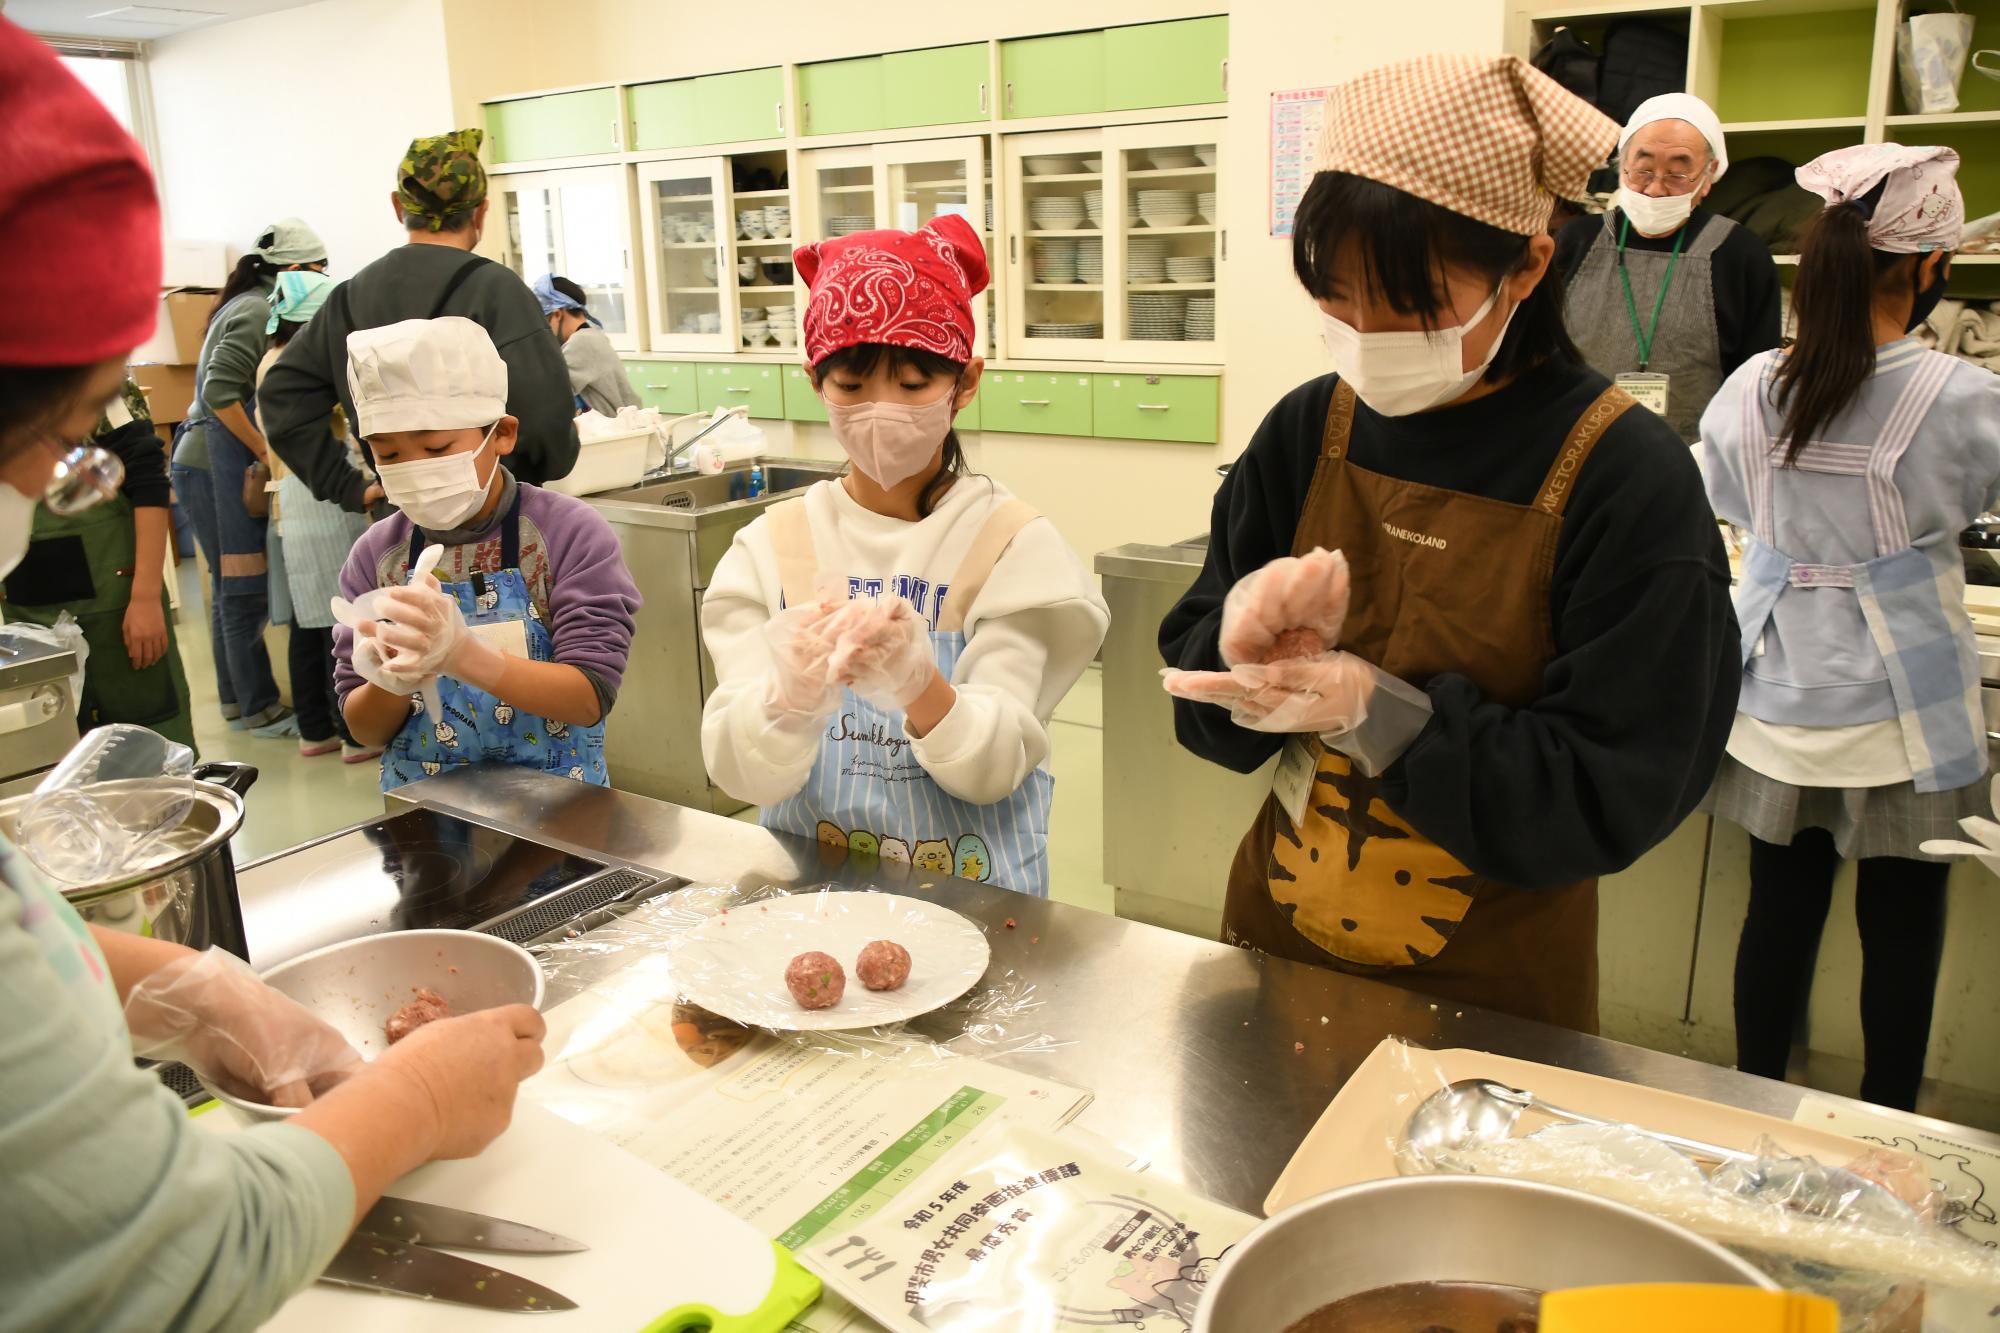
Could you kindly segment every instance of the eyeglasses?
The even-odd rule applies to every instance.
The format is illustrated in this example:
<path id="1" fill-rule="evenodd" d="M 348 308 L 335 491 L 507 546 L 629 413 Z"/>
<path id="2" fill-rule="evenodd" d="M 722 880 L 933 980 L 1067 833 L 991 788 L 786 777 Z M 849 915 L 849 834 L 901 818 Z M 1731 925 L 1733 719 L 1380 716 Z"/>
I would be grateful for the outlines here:
<path id="1" fill-rule="evenodd" d="M 1677 195 L 1687 193 L 1704 178 L 1705 171 L 1692 174 L 1673 173 L 1661 174 L 1651 170 L 1642 169 L 1624 171 L 1624 180 L 1634 188 L 1642 190 L 1650 188 L 1656 182 L 1663 183 L 1670 194 Z"/>
<path id="2" fill-rule="evenodd" d="M 96 445 L 82 444 L 64 450 L 58 441 L 50 446 L 59 453 L 53 474 L 41 500 L 56 516 L 74 516 L 118 494 L 125 475 L 124 463 L 114 454 Z"/>

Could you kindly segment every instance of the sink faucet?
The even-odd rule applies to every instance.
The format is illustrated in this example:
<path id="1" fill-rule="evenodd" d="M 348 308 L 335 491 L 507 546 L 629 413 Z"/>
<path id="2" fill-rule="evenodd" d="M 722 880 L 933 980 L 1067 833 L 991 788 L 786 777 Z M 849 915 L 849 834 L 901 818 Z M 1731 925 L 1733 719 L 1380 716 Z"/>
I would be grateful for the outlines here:
<path id="1" fill-rule="evenodd" d="M 694 470 L 691 462 L 683 469 L 682 459 L 708 435 L 727 422 L 736 419 L 748 420 L 748 409 L 739 407 L 730 409 L 712 418 L 703 413 L 688 414 L 667 423 L 666 430 L 670 441 L 674 430 L 687 421 L 696 420 L 707 421 L 704 426 L 684 442 L 671 446 L 665 463 L 647 474 L 647 479 L 669 477 L 683 470 Z"/>

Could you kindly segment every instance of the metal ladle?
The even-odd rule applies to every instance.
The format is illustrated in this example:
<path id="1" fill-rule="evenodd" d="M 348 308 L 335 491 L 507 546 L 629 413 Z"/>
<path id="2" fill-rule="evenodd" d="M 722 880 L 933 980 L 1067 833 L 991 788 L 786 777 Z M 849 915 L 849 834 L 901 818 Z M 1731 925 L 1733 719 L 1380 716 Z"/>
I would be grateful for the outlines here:
<path id="1" fill-rule="evenodd" d="M 1558 1120 L 1585 1126 L 1620 1128 L 1686 1152 L 1700 1161 L 1755 1166 L 1759 1160 L 1756 1154 L 1582 1114 L 1553 1105 L 1525 1090 L 1512 1088 L 1490 1079 L 1461 1079 L 1425 1099 L 1409 1117 L 1399 1149 L 1414 1149 L 1426 1159 L 1439 1153 L 1497 1142 L 1511 1137 L 1522 1114 L 1531 1109 Z"/>

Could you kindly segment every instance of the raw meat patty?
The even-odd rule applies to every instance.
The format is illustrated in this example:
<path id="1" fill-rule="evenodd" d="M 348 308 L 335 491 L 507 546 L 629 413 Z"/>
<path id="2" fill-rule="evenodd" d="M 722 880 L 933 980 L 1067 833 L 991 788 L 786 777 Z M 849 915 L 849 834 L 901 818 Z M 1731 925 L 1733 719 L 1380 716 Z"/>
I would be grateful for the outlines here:
<path id="1" fill-rule="evenodd" d="M 1326 646 L 1317 631 L 1301 627 L 1284 631 L 1278 635 L 1271 649 L 1264 656 L 1265 663 L 1291 659 L 1317 657 L 1326 652 Z"/>
<path id="2" fill-rule="evenodd" d="M 385 1034 L 388 1042 L 393 1045 L 420 1027 L 436 1020 L 452 1016 L 449 1004 L 435 991 L 422 987 L 414 988 L 414 998 L 403 1006 L 385 1022 Z"/>
<path id="3" fill-rule="evenodd" d="M 844 992 L 845 976 L 840 963 L 829 955 L 818 951 L 808 951 L 797 956 L 788 964 L 785 975 L 786 984 L 795 1001 L 803 1008 L 813 1010 L 828 1008 L 839 1002 Z"/>
<path id="4" fill-rule="evenodd" d="M 907 950 L 901 945 L 889 940 L 875 940 L 864 946 L 856 959 L 855 974 L 869 990 L 878 991 L 898 989 L 907 980 L 911 966 L 911 959 Z"/>

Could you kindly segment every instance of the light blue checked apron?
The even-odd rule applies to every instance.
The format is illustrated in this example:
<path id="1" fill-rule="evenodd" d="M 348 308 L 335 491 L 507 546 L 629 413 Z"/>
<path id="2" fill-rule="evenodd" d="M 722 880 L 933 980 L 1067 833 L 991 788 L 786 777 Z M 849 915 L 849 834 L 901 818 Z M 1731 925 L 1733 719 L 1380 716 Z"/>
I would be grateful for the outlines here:
<path id="1" fill-rule="evenodd" d="M 763 826 L 846 847 L 851 855 L 876 856 L 887 866 L 905 865 L 921 872 L 952 875 L 1042 897 L 1049 894 L 1048 826 L 1053 794 L 1053 775 L 1039 767 L 1003 801 L 983 806 L 962 801 L 941 789 L 913 756 L 901 711 L 879 708 L 847 690 L 824 732 L 810 777 L 797 795 L 759 812 Z M 949 681 L 965 645 L 964 617 L 1006 546 L 1038 514 L 1018 499 L 1001 506 L 988 521 L 949 583 L 937 587 L 928 607 L 923 604 L 930 590 L 918 589 L 912 603 L 929 616 L 936 666 Z M 800 605 L 815 595 L 819 567 L 802 498 L 774 504 L 767 512 L 787 605 Z M 850 580 L 850 596 L 877 591 Z"/>
<path id="2" fill-rule="evenodd" d="M 432 687 L 441 693 L 443 720 L 433 724 L 423 708 L 415 708 L 383 754 L 381 788 L 385 792 L 454 767 L 490 762 L 539 770 L 602 786 L 610 785 L 604 755 L 604 721 L 583 727 L 522 714 L 484 690 L 442 675 Z M 519 565 L 520 496 L 517 491 L 514 505 L 501 524 L 501 569 L 492 573 L 474 573 L 463 583 L 441 582 L 442 591 L 457 602 L 468 627 L 522 622 L 532 660 L 552 661 L 552 638 L 539 613 Z M 425 541 L 422 529 L 412 526 L 407 563 L 413 567 Z"/>
<path id="3" fill-rule="evenodd" d="M 1810 440 L 1794 464 L 1800 471 L 1865 479 L 1877 557 L 1855 565 L 1801 564 L 1774 546 L 1774 475 L 1784 462 L 1765 417 L 1775 353 L 1764 354 L 1755 391 L 1743 394 L 1744 479 L 1753 524 L 1735 596 L 1745 666 L 1741 710 L 1768 723 L 1824 726 L 1831 711 L 1843 726 L 1897 718 L 1917 792 L 1952 791 L 1978 781 L 1987 771 L 1987 759 L 1976 642 L 1958 581 L 1912 544 L 1908 521 L 1892 476 L 1956 362 L 1932 351 L 1921 360 L 1872 446 Z M 1829 590 L 1850 591 L 1888 673 L 1886 696 L 1877 682 L 1842 679 L 1838 663 L 1820 666 L 1824 679 L 1814 679 L 1815 665 L 1797 646 L 1768 678 L 1760 676 L 1759 663 L 1779 600 L 1788 595 Z M 1801 712 L 1799 684 L 1811 688 L 1813 714 Z M 1786 688 L 1767 687 L 1783 675 Z"/>

